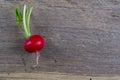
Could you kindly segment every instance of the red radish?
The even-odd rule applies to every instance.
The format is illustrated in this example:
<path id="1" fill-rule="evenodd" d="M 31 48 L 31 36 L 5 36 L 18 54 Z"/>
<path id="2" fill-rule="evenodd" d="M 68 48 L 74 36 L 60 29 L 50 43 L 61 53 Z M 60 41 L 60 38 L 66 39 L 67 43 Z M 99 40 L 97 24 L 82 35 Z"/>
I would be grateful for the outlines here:
<path id="1" fill-rule="evenodd" d="M 39 65 L 38 64 L 38 60 L 40 55 L 39 52 L 44 46 L 44 39 L 39 35 L 31 35 L 30 30 L 30 26 L 29 21 L 30 23 L 30 17 L 33 7 L 30 7 L 30 9 L 28 11 L 25 4 L 24 6 L 23 13 L 23 17 L 22 14 L 19 8 L 17 8 L 15 9 L 16 21 L 17 26 L 18 24 L 19 29 L 21 29 L 23 33 L 25 38 L 26 38 L 24 44 L 24 48 L 27 52 L 31 53 L 35 53 L 36 55 L 36 65 L 35 66 Z M 24 24 L 21 24 L 22 23 Z"/>
<path id="2" fill-rule="evenodd" d="M 42 37 L 38 35 L 32 35 L 31 37 L 24 42 L 24 48 L 27 52 L 31 53 L 36 52 L 40 50 L 44 47 L 44 41 Z"/>

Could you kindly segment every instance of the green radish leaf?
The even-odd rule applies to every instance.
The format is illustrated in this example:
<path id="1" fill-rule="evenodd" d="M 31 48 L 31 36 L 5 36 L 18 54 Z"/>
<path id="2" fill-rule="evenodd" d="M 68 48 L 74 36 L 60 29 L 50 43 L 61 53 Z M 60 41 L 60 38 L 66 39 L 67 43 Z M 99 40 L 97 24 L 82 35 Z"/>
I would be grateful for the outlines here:
<path id="1" fill-rule="evenodd" d="M 20 21 L 22 21 L 22 14 L 19 8 L 16 8 L 16 10 L 17 16 L 18 16 Z"/>
<path id="2" fill-rule="evenodd" d="M 14 12 L 15 12 L 16 18 L 16 24 L 19 25 L 22 21 L 22 14 L 19 8 L 16 8 Z"/>

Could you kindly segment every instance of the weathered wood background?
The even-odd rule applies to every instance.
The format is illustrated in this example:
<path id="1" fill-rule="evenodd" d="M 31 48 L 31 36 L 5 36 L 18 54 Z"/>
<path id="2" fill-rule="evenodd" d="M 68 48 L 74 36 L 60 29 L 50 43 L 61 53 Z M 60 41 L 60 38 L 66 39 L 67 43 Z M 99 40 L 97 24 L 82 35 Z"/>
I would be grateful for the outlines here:
<path id="1" fill-rule="evenodd" d="M 6 73 L 15 72 L 41 72 L 39 71 L 48 72 L 54 72 L 65 73 L 93 75 L 100 74 L 120 74 L 120 0 L 0 0 L 0 72 L 8 72 Z M 41 58 L 39 62 L 39 66 L 37 68 L 33 68 L 31 67 L 34 63 L 34 55 L 28 54 L 24 51 L 23 47 L 23 43 L 24 39 L 22 34 L 18 29 L 16 26 L 15 22 L 14 9 L 15 7 L 19 7 L 23 10 L 23 5 L 24 3 L 33 5 L 34 7 L 33 12 L 31 18 L 31 30 L 33 34 L 38 34 L 42 35 L 45 39 L 46 44 L 44 49 L 41 52 Z"/>

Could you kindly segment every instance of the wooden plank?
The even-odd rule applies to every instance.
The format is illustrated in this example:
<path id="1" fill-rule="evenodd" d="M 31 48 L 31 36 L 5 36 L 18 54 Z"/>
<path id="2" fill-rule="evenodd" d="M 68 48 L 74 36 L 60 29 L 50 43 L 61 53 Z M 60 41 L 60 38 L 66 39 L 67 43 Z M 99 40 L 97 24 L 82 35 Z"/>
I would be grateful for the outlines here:
<path id="1" fill-rule="evenodd" d="M 120 26 L 119 28 L 120 22 L 120 3 L 119 5 L 120 0 L 29 0 L 17 1 L 19 0 L 13 1 L 15 0 L 2 0 L 0 3 L 0 57 L 0 72 L 22 72 L 20 73 L 29 72 L 38 72 L 42 71 L 47 72 L 52 72 L 69 73 L 94 75 L 97 74 L 119 74 L 120 72 L 120 45 L 119 47 L 120 41 Z M 44 49 L 43 49 L 41 53 L 41 57 L 38 68 L 34 68 L 30 67 L 34 64 L 34 55 L 26 54 L 28 53 L 24 51 L 23 46 L 24 39 L 21 32 L 17 29 L 15 22 L 15 18 L 13 13 L 14 7 L 19 6 L 22 10 L 24 2 L 28 4 L 33 4 L 34 8 L 31 18 L 31 25 L 32 33 L 37 34 L 41 34 L 45 39 L 46 44 Z"/>
<path id="2" fill-rule="evenodd" d="M 43 72 L 39 72 L 41 73 L 11 73 L 7 74 L 9 73 L 4 73 L 0 74 L 0 79 L 3 80 L 17 80 L 15 79 L 20 80 L 119 80 L 120 77 L 118 76 L 112 76 L 114 75 L 110 76 L 110 74 L 108 77 L 108 74 L 105 78 L 105 76 L 85 76 L 70 74 L 66 74 L 54 72 L 48 72 L 50 73 Z"/>

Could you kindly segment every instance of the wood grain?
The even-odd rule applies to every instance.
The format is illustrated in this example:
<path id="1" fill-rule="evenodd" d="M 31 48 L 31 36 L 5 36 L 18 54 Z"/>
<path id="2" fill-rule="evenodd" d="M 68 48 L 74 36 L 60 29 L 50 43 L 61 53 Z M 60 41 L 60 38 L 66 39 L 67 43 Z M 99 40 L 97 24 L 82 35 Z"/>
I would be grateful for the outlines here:
<path id="1" fill-rule="evenodd" d="M 40 72 L 40 71 L 49 72 L 69 73 L 93 75 L 98 74 L 120 74 L 120 19 L 120 0 L 28 0 L 0 0 L 0 72 Z M 33 5 L 34 9 L 31 18 L 31 30 L 32 34 L 38 34 L 42 35 L 45 39 L 46 44 L 44 49 L 41 52 L 41 58 L 39 62 L 39 66 L 37 68 L 33 68 L 31 67 L 34 63 L 34 54 L 28 54 L 24 51 L 23 46 L 24 39 L 22 34 L 18 29 L 16 26 L 15 21 L 15 17 L 13 11 L 16 6 L 20 7 L 22 9 L 24 3 Z"/>

